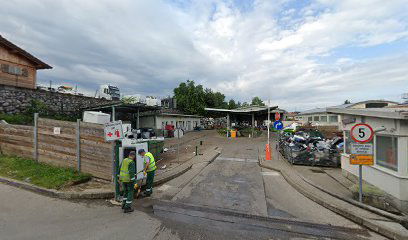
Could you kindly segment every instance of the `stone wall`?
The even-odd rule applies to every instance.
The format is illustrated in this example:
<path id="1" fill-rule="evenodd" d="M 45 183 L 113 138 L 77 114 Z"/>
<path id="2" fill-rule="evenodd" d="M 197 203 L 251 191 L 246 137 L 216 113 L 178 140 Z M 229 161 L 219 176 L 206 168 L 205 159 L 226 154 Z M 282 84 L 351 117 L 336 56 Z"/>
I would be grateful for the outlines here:
<path id="1" fill-rule="evenodd" d="M 15 114 L 26 112 L 31 106 L 33 100 L 38 100 L 44 103 L 49 110 L 55 113 L 66 114 L 78 114 L 84 109 L 105 104 L 112 103 L 112 101 L 103 99 L 99 99 L 91 97 L 73 95 L 46 91 L 44 90 L 30 89 L 8 86 L 4 85 L 0 85 L 0 113 Z"/>

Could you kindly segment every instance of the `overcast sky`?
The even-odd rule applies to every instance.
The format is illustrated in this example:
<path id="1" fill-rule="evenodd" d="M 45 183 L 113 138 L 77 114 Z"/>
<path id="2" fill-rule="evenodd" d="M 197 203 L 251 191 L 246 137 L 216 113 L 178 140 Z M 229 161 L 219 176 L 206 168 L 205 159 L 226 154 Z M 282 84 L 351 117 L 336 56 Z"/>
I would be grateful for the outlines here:
<path id="1" fill-rule="evenodd" d="M 316 1 L 296 0 L 234 0 L 228 1 L 182 0 L 24 0 L 9 0 L 1 2 L 0 13 L 0 34 L 54 67 L 52 70 L 41 70 L 38 74 L 38 82 L 44 84 L 52 80 L 55 84 L 78 85 L 80 91 L 94 92 L 100 84 L 111 83 L 118 86 L 124 94 L 142 93 L 146 95 L 167 96 L 180 82 L 190 79 L 225 94 L 229 98 L 241 101 L 248 101 L 254 96 L 260 96 L 263 100 L 271 99 L 273 104 L 289 110 L 297 110 L 341 104 L 346 99 L 353 101 L 372 99 L 387 99 L 400 101 L 402 92 L 408 92 L 408 0 L 320 0 Z"/>

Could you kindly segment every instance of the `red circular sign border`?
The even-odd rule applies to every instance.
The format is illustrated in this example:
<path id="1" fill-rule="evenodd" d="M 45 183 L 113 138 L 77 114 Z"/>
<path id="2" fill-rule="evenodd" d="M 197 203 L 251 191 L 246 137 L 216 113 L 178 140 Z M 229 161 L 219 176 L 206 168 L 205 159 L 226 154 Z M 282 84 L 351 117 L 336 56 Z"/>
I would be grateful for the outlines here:
<path id="1" fill-rule="evenodd" d="M 276 121 L 280 120 L 281 116 L 279 112 L 276 112 L 275 115 L 275 121 Z M 277 118 L 277 116 L 278 116 L 278 117 Z"/>
<path id="2" fill-rule="evenodd" d="M 364 123 L 360 123 L 355 125 L 351 128 L 350 133 L 350 135 L 353 140 L 354 141 L 360 143 L 365 143 L 369 142 L 373 139 L 374 135 L 374 131 L 370 125 Z M 354 129 L 358 126 L 364 126 L 368 127 L 371 131 L 371 135 L 370 138 L 364 141 L 360 141 L 356 139 L 355 138 L 353 134 L 352 134 Z"/>

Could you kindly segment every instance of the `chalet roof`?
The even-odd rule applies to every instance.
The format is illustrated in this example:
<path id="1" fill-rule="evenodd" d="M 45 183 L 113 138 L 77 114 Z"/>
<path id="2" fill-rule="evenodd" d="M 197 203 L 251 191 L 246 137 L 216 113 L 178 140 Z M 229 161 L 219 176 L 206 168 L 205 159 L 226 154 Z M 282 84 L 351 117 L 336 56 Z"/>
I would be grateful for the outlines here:
<path id="1" fill-rule="evenodd" d="M 38 69 L 49 69 L 53 68 L 49 65 L 40 60 L 21 48 L 9 41 L 0 35 L 0 46 L 2 46 L 8 49 L 12 52 L 21 56 L 27 59 L 34 64 L 35 68 Z"/>

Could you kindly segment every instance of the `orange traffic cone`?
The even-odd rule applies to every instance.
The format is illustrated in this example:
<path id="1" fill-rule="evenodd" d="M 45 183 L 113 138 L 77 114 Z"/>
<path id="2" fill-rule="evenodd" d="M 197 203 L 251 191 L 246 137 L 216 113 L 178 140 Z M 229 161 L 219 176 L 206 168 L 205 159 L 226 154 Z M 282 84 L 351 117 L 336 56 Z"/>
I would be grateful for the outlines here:
<path id="1" fill-rule="evenodd" d="M 268 144 L 266 144 L 265 153 L 266 153 L 265 160 L 271 160 L 271 158 L 270 145 Z"/>

